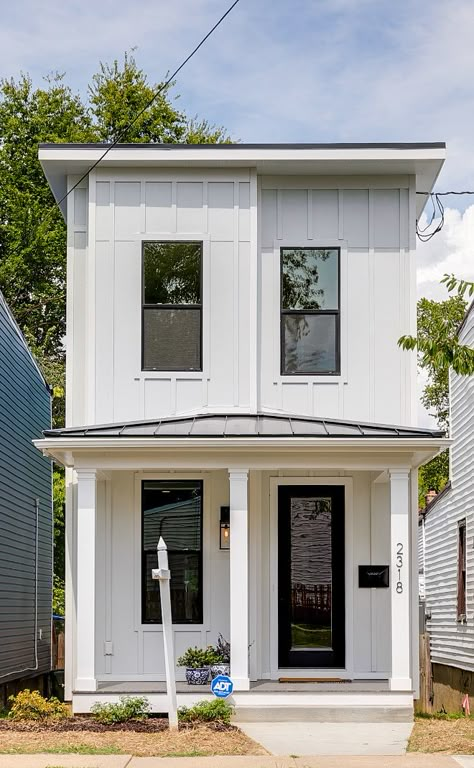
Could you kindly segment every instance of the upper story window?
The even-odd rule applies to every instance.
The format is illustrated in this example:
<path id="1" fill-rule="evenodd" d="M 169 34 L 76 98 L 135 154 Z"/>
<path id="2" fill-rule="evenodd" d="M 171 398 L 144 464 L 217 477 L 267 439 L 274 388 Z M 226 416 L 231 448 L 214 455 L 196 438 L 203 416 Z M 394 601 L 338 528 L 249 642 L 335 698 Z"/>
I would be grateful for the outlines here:
<path id="1" fill-rule="evenodd" d="M 286 375 L 300 374 L 313 375 L 334 375 L 340 372 L 340 249 L 302 248 L 281 248 L 281 374 Z"/>
<path id="2" fill-rule="evenodd" d="M 202 371 L 202 242 L 143 242 L 143 297 L 142 320 L 142 369 L 162 371 Z"/>

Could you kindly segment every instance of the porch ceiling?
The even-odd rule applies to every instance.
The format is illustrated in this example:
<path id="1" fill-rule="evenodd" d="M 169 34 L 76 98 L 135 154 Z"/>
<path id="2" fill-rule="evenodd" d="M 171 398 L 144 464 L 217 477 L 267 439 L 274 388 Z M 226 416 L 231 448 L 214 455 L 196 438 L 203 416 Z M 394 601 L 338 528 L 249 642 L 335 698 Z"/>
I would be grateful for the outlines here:
<path id="1" fill-rule="evenodd" d="M 379 424 L 268 413 L 248 414 L 206 414 L 113 424 L 69 428 L 45 431 L 43 440 L 36 441 L 35 445 L 46 454 L 67 466 L 92 465 L 113 468 L 139 466 L 152 468 L 170 466 L 186 468 L 196 466 L 215 468 L 239 465 L 258 468 L 319 466 L 373 468 L 385 468 L 393 465 L 415 467 L 430 459 L 450 444 L 441 431 Z"/>

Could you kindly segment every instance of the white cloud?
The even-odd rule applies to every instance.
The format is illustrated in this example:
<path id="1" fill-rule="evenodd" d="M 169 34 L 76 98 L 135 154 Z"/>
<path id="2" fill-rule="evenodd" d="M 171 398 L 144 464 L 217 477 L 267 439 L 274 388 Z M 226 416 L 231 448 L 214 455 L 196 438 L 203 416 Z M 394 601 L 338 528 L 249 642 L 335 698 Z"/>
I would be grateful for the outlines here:
<path id="1" fill-rule="evenodd" d="M 445 208 L 445 222 L 442 230 L 426 243 L 417 243 L 418 268 L 417 273 L 418 295 L 437 300 L 443 300 L 449 296 L 445 286 L 439 283 L 444 274 L 454 274 L 459 278 L 474 280 L 474 203 L 463 213 L 455 209 Z M 420 222 L 423 227 L 426 223 L 425 215 Z"/>

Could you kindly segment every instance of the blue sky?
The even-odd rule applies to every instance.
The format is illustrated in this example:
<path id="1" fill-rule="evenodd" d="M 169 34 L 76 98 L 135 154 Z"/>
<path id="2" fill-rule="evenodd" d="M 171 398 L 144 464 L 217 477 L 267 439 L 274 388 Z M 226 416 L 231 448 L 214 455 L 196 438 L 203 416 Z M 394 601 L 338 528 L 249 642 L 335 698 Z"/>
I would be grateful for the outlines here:
<path id="1" fill-rule="evenodd" d="M 468 179 L 474 164 L 459 161 L 469 142 L 471 110 L 470 97 L 474 71 L 471 40 L 474 29 L 474 4 L 469 0 L 398 0 L 254 0 L 242 0 L 223 25 L 180 75 L 176 89 L 185 108 L 226 126 L 234 137 L 247 141 L 327 141 L 448 140 L 452 157 L 444 178 Z M 17 75 L 22 70 L 30 72 L 36 82 L 50 70 L 65 71 L 72 86 L 83 92 L 100 59 L 109 60 L 136 46 L 136 57 L 153 82 L 175 67 L 228 5 L 230 0 L 126 0 L 80 0 L 19 0 L 3 9 L 0 36 L 0 70 L 4 76 Z"/>
<path id="2" fill-rule="evenodd" d="M 437 188 L 474 189 L 474 153 L 472 147 L 474 63 L 474 2 L 468 0 L 261 0 L 243 0 L 179 76 L 175 92 L 180 94 L 179 104 L 191 115 L 198 115 L 227 128 L 233 138 L 243 141 L 447 141 L 448 158 Z M 65 72 L 72 87 L 83 94 L 100 60 L 109 61 L 134 47 L 137 61 L 155 83 L 176 67 L 229 5 L 231 0 L 105 0 L 18 0 L 3 6 L 0 33 L 0 72 L 5 78 L 29 71 L 36 84 L 50 71 Z M 447 198 L 447 226 L 432 242 L 419 247 L 419 293 L 440 298 L 446 294 L 438 281 L 446 270 L 474 278 L 474 219 L 474 198 Z"/>

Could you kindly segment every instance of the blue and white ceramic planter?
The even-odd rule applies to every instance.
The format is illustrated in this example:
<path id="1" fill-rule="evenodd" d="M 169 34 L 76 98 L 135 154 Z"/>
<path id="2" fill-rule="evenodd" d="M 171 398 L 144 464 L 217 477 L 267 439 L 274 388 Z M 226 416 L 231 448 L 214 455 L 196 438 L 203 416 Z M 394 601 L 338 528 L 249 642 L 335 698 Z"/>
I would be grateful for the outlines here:
<path id="1" fill-rule="evenodd" d="M 219 675 L 223 675 L 230 676 L 230 663 L 219 663 L 217 664 L 211 665 L 210 670 L 212 680 Z"/>
<path id="2" fill-rule="evenodd" d="M 209 677 L 209 667 L 205 667 L 201 668 L 186 668 L 185 674 L 186 676 L 186 680 L 189 685 L 204 685 L 208 683 Z"/>

